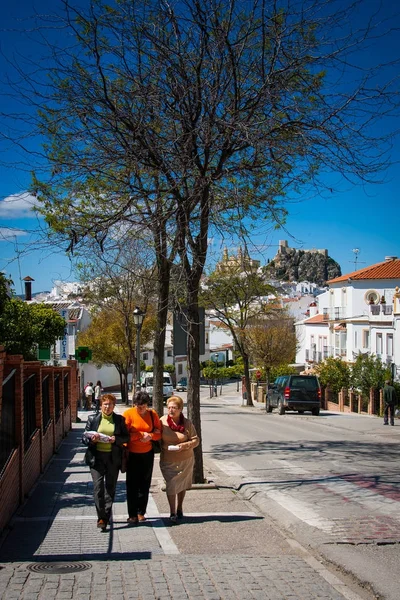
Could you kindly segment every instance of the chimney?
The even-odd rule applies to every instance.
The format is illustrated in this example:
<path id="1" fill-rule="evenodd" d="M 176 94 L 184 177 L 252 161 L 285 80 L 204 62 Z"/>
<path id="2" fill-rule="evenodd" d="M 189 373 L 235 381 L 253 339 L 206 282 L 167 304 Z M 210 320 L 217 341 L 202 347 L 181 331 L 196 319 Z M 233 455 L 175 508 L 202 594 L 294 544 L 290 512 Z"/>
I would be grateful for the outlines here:
<path id="1" fill-rule="evenodd" d="M 397 256 L 385 256 L 385 260 L 386 262 L 390 262 L 396 260 L 397 260 Z"/>
<path id="2" fill-rule="evenodd" d="M 309 311 L 309 315 L 310 317 L 314 316 L 318 314 L 318 308 L 316 302 L 312 302 L 309 306 L 308 311 Z"/>
<path id="3" fill-rule="evenodd" d="M 22 279 L 25 283 L 25 301 L 31 301 L 32 299 L 32 282 L 35 280 L 29 276 L 26 277 Z"/>

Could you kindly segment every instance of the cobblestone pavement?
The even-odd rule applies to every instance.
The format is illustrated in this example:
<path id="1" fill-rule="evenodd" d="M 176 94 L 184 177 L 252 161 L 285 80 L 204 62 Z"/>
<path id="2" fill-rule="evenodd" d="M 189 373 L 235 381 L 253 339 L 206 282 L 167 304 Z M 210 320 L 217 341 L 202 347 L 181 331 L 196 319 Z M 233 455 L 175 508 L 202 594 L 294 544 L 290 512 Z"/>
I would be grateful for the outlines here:
<path id="1" fill-rule="evenodd" d="M 192 489 L 186 496 L 184 523 L 173 527 L 167 525 L 167 504 L 157 460 L 155 469 L 146 524 L 133 528 L 127 525 L 124 476 L 120 475 L 111 528 L 105 533 L 97 529 L 90 474 L 83 462 L 84 450 L 80 442 L 83 425 L 75 425 L 28 499 L 15 516 L 8 531 L 1 541 L 0 554 L 0 599 L 42 600 L 93 599 L 181 600 L 194 599 L 215 600 L 250 599 L 279 600 L 300 599 L 359 600 L 360 596 L 317 562 L 289 543 L 261 513 L 227 486 Z M 361 598 L 371 598 L 365 591 Z"/>

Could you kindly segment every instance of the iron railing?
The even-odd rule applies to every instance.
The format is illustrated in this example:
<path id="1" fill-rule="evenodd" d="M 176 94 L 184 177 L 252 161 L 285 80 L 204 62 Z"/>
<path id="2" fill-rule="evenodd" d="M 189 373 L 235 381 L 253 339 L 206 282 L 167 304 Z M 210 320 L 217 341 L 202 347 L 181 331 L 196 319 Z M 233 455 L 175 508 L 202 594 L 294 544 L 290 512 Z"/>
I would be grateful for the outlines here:
<path id="1" fill-rule="evenodd" d="M 23 387 L 23 398 L 24 420 L 24 441 L 25 451 L 27 450 L 30 444 L 32 436 L 37 428 L 36 425 L 35 392 L 36 380 L 36 374 L 31 374 L 25 381 Z"/>
<path id="2" fill-rule="evenodd" d="M 42 422 L 43 430 L 45 432 L 51 421 L 50 406 L 50 378 L 47 374 L 42 381 Z"/>
<path id="3" fill-rule="evenodd" d="M 15 377 L 16 371 L 14 368 L 4 380 L 2 386 L 2 397 L 0 417 L 1 428 L 0 429 L 0 474 L 6 465 L 13 450 L 17 447 L 16 436 L 15 407 Z"/>

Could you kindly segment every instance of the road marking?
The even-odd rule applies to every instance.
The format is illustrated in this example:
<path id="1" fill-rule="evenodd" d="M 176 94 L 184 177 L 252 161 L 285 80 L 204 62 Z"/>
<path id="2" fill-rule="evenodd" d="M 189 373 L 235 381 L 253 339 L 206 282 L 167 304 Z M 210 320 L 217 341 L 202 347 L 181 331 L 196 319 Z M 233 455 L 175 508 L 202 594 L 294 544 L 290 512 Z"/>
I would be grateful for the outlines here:
<path id="1" fill-rule="evenodd" d="M 229 462 L 221 461 L 217 463 L 219 468 L 227 474 L 231 476 L 235 475 L 244 478 L 242 484 L 247 484 L 248 489 L 252 486 L 262 482 L 262 489 L 259 491 L 264 494 L 303 522 L 308 524 L 325 532 L 331 532 L 334 526 L 333 522 L 319 515 L 314 509 L 311 504 L 295 499 L 289 494 L 278 491 L 276 487 L 280 485 L 280 481 L 270 484 L 265 483 L 265 479 L 259 478 L 252 478 L 251 474 L 245 470 L 238 464 L 234 462 Z"/>
<path id="2" fill-rule="evenodd" d="M 150 493 L 148 503 L 148 513 L 156 516 L 155 522 L 152 522 L 152 528 L 163 551 L 165 555 L 176 555 L 180 554 L 179 550 L 173 541 L 169 533 L 162 520 L 162 516 L 159 512 L 156 504 L 153 498 Z"/>

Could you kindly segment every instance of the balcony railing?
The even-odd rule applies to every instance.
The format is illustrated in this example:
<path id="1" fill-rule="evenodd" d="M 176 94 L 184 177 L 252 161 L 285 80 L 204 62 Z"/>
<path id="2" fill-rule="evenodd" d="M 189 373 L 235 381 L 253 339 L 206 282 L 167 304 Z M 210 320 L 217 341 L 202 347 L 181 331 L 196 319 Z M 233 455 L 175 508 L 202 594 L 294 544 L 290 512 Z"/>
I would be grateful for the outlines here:
<path id="1" fill-rule="evenodd" d="M 380 305 L 370 305 L 369 308 L 370 317 L 376 317 L 380 319 L 382 319 L 385 317 L 389 317 L 391 318 L 393 314 L 393 305 L 386 304 L 382 304 Z"/>
<path id="2" fill-rule="evenodd" d="M 319 363 L 326 359 L 330 354 L 329 348 L 328 347 L 324 347 L 323 351 L 318 351 L 307 349 L 305 351 L 305 360 L 308 362 L 312 362 Z"/>
<path id="3" fill-rule="evenodd" d="M 336 307 L 332 308 L 327 308 L 323 309 L 323 319 L 327 321 L 335 321 L 345 319 L 347 315 L 347 308 L 345 307 Z"/>

